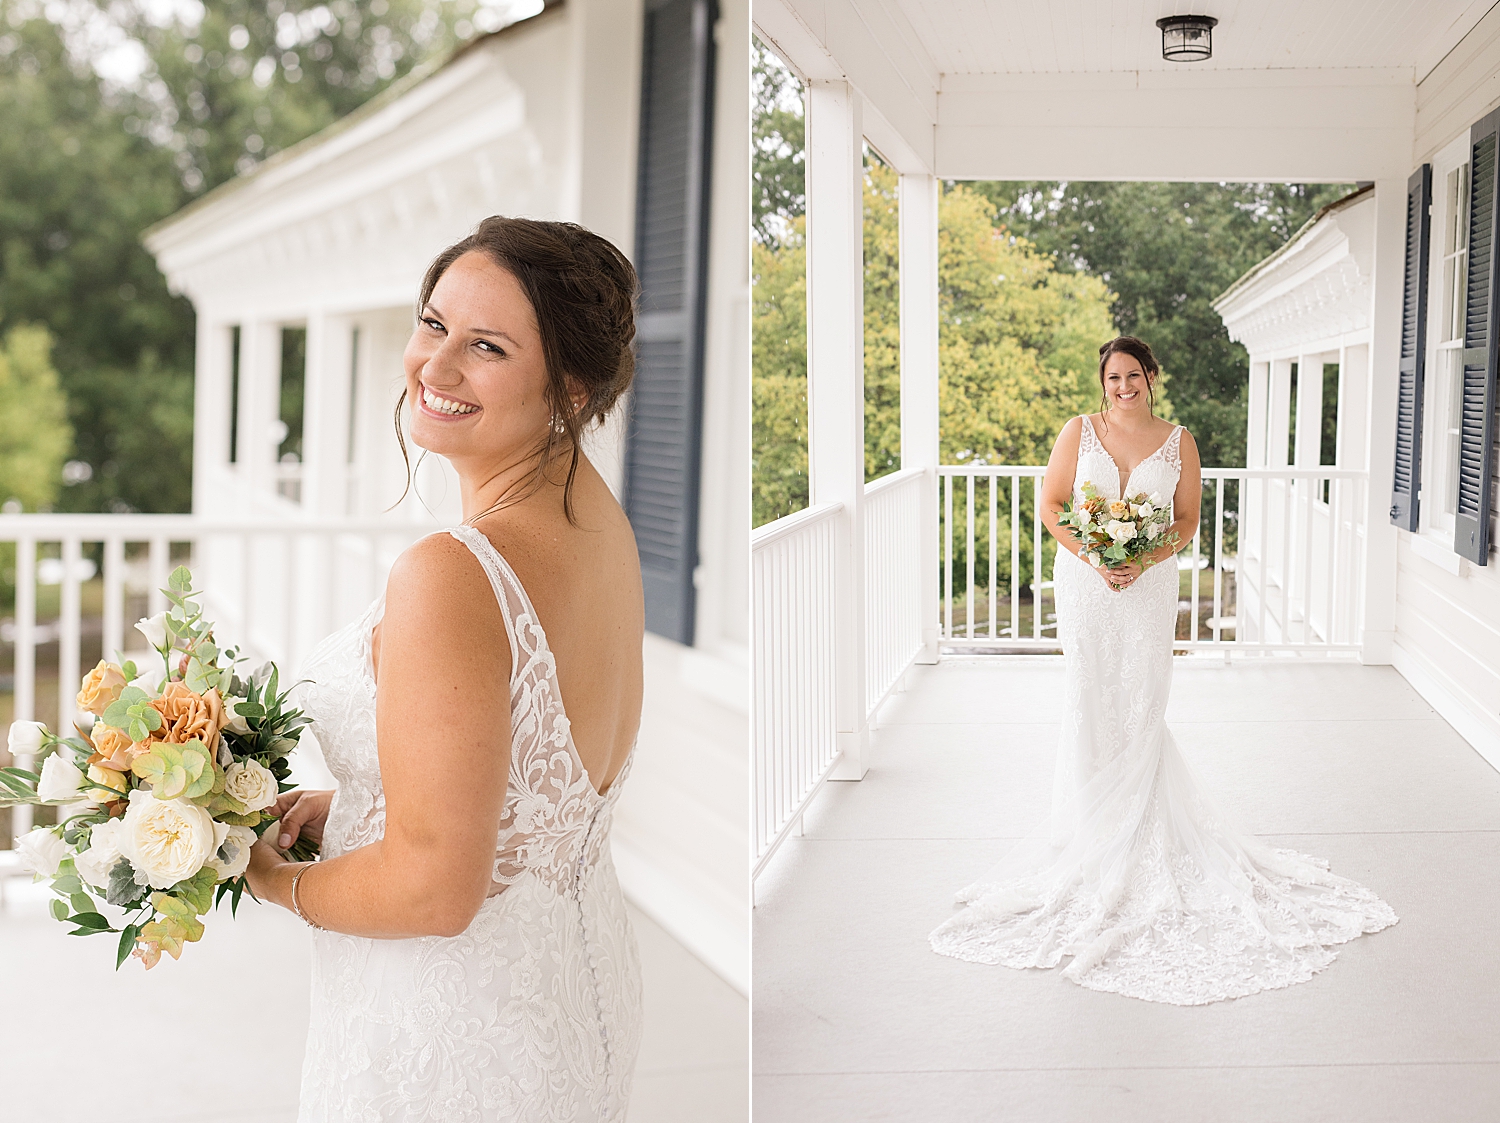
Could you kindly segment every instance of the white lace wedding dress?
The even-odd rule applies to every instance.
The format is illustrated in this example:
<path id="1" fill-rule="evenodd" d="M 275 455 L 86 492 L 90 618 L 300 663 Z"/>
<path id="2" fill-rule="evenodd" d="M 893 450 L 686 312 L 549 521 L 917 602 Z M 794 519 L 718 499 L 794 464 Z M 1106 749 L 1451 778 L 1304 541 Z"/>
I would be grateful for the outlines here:
<path id="1" fill-rule="evenodd" d="M 610 817 L 631 762 L 602 796 L 596 793 L 573 744 L 557 685 L 554 659 L 527 593 L 505 560 L 479 531 L 463 527 L 448 531 L 477 554 L 500 602 L 513 657 L 511 677 L 512 736 L 509 780 L 493 868 L 491 894 L 467 930 L 457 937 L 378 940 L 327 932 L 314 933 L 312 1009 L 302 1080 L 299 1123 L 440 1123 L 601 1123 L 624 1120 L 641 1028 L 638 952 L 610 857 Z M 357 622 L 326 640 L 308 659 L 298 697 L 339 786 L 324 831 L 322 855 L 331 858 L 382 838 L 386 815 L 375 737 L 375 687 L 370 660 L 370 631 L 384 610 L 382 596 Z"/>
<path id="2" fill-rule="evenodd" d="M 1178 570 L 1169 562 L 1149 569 L 1124 592 L 1115 592 L 1071 552 L 1059 548 L 1054 572 L 1059 635 L 1065 654 L 1065 693 L 1051 820 L 1007 855 L 998 867 L 957 895 L 964 908 L 931 933 L 932 949 L 963 960 L 1020 968 L 1056 966 L 1067 957 L 1063 975 L 1087 988 L 1178 1005 L 1198 1005 L 1304 982 L 1336 959 L 1335 946 L 1396 923 L 1393 910 L 1370 890 L 1329 872 L 1326 862 L 1285 849 L 1272 849 L 1229 823 L 1209 801 L 1165 726 L 1178 598 Z M 1074 484 L 1075 503 L 1089 480 L 1108 498 L 1121 497 L 1119 470 L 1085 416 Z M 1133 470 L 1125 491 L 1171 498 L 1178 484 L 1180 427 L 1160 449 Z"/>

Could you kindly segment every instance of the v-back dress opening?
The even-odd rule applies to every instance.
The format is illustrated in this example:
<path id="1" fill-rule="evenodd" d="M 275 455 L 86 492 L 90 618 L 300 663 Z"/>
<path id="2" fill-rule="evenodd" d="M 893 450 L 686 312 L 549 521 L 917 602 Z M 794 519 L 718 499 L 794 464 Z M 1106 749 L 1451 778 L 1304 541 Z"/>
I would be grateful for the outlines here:
<path id="1" fill-rule="evenodd" d="M 980 879 L 956 894 L 962 909 L 931 933 L 931 947 L 941 954 L 979 963 L 1048 969 L 1068 960 L 1062 975 L 1085 987 L 1173 1005 L 1198 1005 L 1304 982 L 1335 961 L 1335 946 L 1396 923 L 1395 912 L 1371 890 L 1329 872 L 1327 862 L 1286 849 L 1273 849 L 1229 821 L 1210 801 L 1164 723 L 1172 675 L 1179 581 L 1172 559 L 1148 569 L 1126 589 L 1116 593 L 1073 552 L 1058 548 L 1054 571 L 1058 632 L 1065 659 L 1064 696 L 1051 817 Z M 1073 502 L 1082 503 L 1085 481 L 1111 500 L 1145 491 L 1160 505 L 1170 503 L 1180 477 L 1180 426 L 1124 480 L 1088 417 L 1083 417 Z"/>
<path id="2" fill-rule="evenodd" d="M 609 850 L 611 816 L 635 754 L 602 793 L 595 789 L 577 752 L 559 691 L 554 658 L 534 608 L 518 577 L 485 535 L 466 525 L 446 531 L 477 555 L 500 604 L 511 651 L 511 735 L 508 783 L 492 869 L 490 894 L 467 929 L 458 936 L 381 940 L 329 932 L 314 932 L 312 1003 L 298 1123 L 436 1123 L 618 1123 L 624 1119 L 641 1031 L 640 960 Z M 382 595 L 358 620 L 323 642 L 306 661 L 298 698 L 338 785 L 321 842 L 323 857 L 332 858 L 384 837 L 385 803 L 377 752 L 371 634 L 385 607 Z"/>

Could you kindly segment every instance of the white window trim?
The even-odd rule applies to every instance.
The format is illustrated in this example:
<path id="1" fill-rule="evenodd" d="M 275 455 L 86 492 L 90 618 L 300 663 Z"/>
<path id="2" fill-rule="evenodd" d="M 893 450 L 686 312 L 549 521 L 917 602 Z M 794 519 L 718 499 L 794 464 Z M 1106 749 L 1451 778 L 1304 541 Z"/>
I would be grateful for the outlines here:
<path id="1" fill-rule="evenodd" d="M 1454 552 L 1454 529 L 1451 517 L 1436 511 L 1427 499 L 1432 493 L 1429 483 L 1448 467 L 1440 461 L 1442 417 L 1434 399 L 1438 379 L 1442 372 L 1443 352 L 1462 346 L 1462 341 L 1444 343 L 1443 264 L 1445 255 L 1443 234 L 1448 216 L 1447 176 L 1469 161 L 1469 137 L 1466 130 L 1432 157 L 1432 204 L 1427 277 L 1428 297 L 1428 320 L 1426 336 L 1426 372 L 1423 407 L 1423 431 L 1419 501 L 1419 530 L 1413 537 L 1414 552 L 1459 576 L 1467 575 L 1463 559 Z M 1434 514 L 1444 522 L 1435 524 Z"/>

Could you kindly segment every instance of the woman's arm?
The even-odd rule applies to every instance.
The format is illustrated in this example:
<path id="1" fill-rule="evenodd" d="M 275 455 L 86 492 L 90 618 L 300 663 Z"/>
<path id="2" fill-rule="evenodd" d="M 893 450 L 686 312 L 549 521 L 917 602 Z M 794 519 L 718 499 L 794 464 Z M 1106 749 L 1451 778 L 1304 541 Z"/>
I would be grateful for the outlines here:
<path id="1" fill-rule="evenodd" d="M 1062 529 L 1058 521 L 1064 505 L 1071 501 L 1081 437 L 1082 420 L 1075 416 L 1065 424 L 1054 444 L 1042 485 L 1040 499 L 1042 523 L 1063 548 L 1078 556 L 1082 546 L 1069 532 Z"/>
<path id="2" fill-rule="evenodd" d="M 298 902 L 309 919 L 332 931 L 377 938 L 456 935 L 466 929 L 487 896 L 508 777 L 511 735 L 509 696 L 510 652 L 499 605 L 479 561 L 465 545 L 445 534 L 427 537 L 403 554 L 391 572 L 381 627 L 377 701 L 378 752 L 386 805 L 386 824 L 383 839 L 312 867 L 298 883 Z M 259 898 L 291 908 L 291 880 L 300 864 L 285 861 L 267 845 L 256 843 L 249 872 L 251 888 Z"/>

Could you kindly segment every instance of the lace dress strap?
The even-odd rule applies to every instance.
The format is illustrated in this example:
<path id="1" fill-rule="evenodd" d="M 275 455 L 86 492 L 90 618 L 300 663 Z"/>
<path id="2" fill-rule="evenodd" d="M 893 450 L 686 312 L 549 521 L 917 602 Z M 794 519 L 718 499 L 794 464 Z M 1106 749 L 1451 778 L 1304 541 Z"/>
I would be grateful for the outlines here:
<path id="1" fill-rule="evenodd" d="M 1089 415 L 1080 415 L 1082 423 L 1079 450 L 1078 454 L 1080 459 L 1086 454 L 1096 450 L 1105 451 L 1093 426 Z"/>
<path id="2" fill-rule="evenodd" d="M 466 525 L 447 529 L 446 533 L 466 545 L 477 557 L 486 573 L 501 608 L 512 657 L 511 679 L 513 683 L 520 667 L 521 653 L 535 642 L 532 636 L 521 637 L 520 629 L 540 631 L 537 615 L 522 584 L 509 564 L 487 536 L 475 528 Z"/>
<path id="3" fill-rule="evenodd" d="M 1183 429 L 1182 425 L 1177 425 L 1162 446 L 1162 458 L 1171 468 L 1180 471 L 1181 465 L 1180 442 Z"/>

